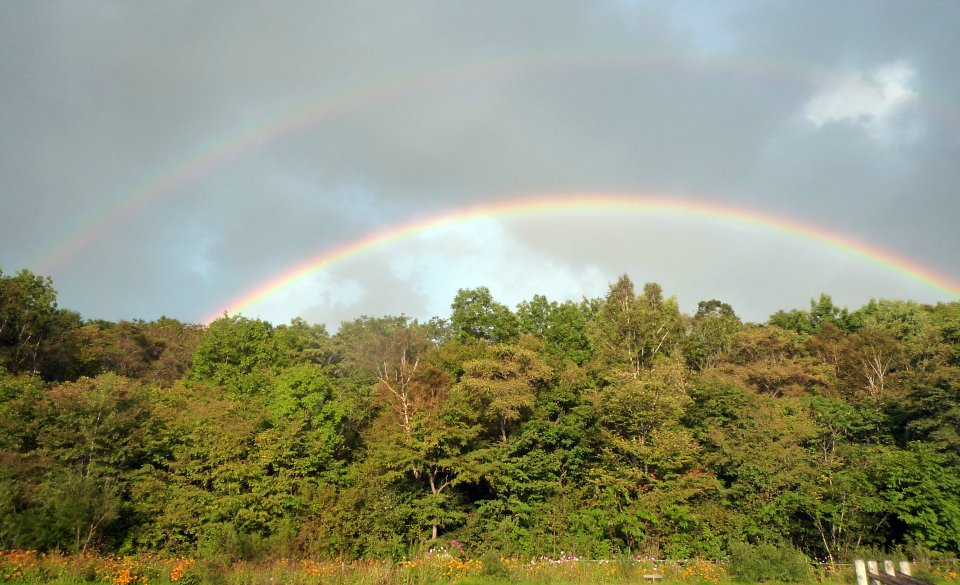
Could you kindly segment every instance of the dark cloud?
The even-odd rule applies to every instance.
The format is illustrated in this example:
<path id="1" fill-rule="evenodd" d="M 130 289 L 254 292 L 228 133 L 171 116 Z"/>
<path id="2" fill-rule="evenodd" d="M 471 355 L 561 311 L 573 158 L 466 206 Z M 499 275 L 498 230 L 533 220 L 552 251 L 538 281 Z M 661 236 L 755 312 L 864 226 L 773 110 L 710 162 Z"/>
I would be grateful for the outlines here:
<path id="1" fill-rule="evenodd" d="M 949 25 L 960 20 L 957 3 L 634 2 L 490 3 L 166 3 L 88 2 L 7 3 L 0 7 L 0 269 L 42 266 L 53 276 L 63 304 L 91 317 L 200 319 L 258 284 L 350 242 L 436 213 L 519 196 L 579 192 L 667 193 L 766 212 L 861 239 L 960 279 L 956 269 L 960 130 L 959 77 L 954 70 L 960 42 Z M 638 281 L 658 280 L 691 311 L 700 298 L 721 297 L 755 320 L 782 306 L 801 306 L 824 289 L 851 304 L 876 296 L 948 297 L 905 277 L 826 250 L 702 220 L 650 225 L 645 218 L 592 216 L 458 225 L 443 237 L 417 238 L 339 263 L 251 310 L 278 322 L 298 314 L 332 324 L 366 313 L 445 314 L 457 288 L 485 284 L 511 304 L 536 293 L 573 297 L 602 294 L 608 281 L 627 271 Z M 878 86 L 877 71 L 899 70 L 901 85 Z M 146 192 L 151 196 L 134 207 L 123 206 Z"/>

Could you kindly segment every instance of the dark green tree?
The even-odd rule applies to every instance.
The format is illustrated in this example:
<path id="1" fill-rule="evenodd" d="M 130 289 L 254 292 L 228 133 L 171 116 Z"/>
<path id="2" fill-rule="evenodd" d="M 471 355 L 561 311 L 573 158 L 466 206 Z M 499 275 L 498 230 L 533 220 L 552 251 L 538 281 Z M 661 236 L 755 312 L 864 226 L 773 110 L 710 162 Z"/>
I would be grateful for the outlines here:
<path id="1" fill-rule="evenodd" d="M 57 295 L 50 278 L 36 275 L 27 270 L 22 270 L 14 276 L 5 276 L 0 271 L 0 364 L 13 373 L 24 372 L 35 372 L 49 380 L 62 380 L 74 377 L 78 374 L 77 351 L 75 333 L 80 325 L 80 318 L 77 313 L 57 308 Z"/>
<path id="2" fill-rule="evenodd" d="M 274 336 L 272 324 L 264 321 L 235 315 L 223 317 L 212 322 L 202 336 L 194 356 L 191 378 L 198 381 L 206 381 L 221 385 L 230 390 L 242 394 L 254 394 L 260 392 L 270 384 L 272 375 L 286 363 L 284 353 Z"/>
<path id="3" fill-rule="evenodd" d="M 587 331 L 587 324 L 593 315 L 585 304 L 579 305 L 570 301 L 560 303 L 548 301 L 543 295 L 535 295 L 531 301 L 522 301 L 517 308 L 517 314 L 520 324 L 520 331 L 534 336 L 543 342 L 545 351 L 550 355 L 569 360 L 579 365 L 583 364 L 591 357 L 590 343 Z"/>
<path id="4" fill-rule="evenodd" d="M 451 331 L 455 339 L 462 342 L 477 341 L 500 343 L 516 341 L 519 331 L 519 323 L 517 317 L 504 305 L 495 301 L 488 287 L 481 286 L 473 289 L 460 289 L 451 304 L 452 313 L 450 320 Z"/>

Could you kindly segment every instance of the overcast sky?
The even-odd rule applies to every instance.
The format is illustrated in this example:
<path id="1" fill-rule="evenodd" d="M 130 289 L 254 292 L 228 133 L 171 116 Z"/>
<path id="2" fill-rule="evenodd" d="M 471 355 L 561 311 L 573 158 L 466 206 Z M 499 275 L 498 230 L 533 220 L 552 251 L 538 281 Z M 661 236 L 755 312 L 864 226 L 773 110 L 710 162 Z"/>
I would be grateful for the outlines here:
<path id="1" fill-rule="evenodd" d="M 0 1 L 0 269 L 7 275 L 24 268 L 52 277 L 61 304 L 89 318 L 201 320 L 301 263 L 376 233 L 460 208 L 523 198 L 583 194 L 658 195 L 763 214 L 814 227 L 896 255 L 960 283 L 960 68 L 960 1 L 658 2 L 385 2 Z M 623 272 L 638 284 L 654 280 L 689 313 L 703 299 L 723 299 L 748 320 L 763 321 L 775 310 L 802 307 L 823 291 L 851 309 L 879 297 L 935 302 L 955 298 L 911 276 L 819 242 L 716 218 L 612 211 L 553 213 L 539 213 L 454 222 L 343 259 L 244 309 L 244 314 L 281 324 L 296 316 L 331 325 L 363 315 L 447 316 L 456 289 L 484 285 L 510 307 L 539 293 L 556 300 L 599 296 Z"/>

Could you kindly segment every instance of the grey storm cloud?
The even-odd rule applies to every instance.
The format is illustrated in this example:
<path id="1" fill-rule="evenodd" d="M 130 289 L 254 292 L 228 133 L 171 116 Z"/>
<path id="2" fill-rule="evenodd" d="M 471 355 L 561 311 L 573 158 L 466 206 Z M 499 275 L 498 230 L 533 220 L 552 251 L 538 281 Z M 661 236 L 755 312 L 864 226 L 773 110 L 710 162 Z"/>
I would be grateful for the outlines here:
<path id="1" fill-rule="evenodd" d="M 91 318 L 156 318 L 163 314 L 195 322 L 302 263 L 333 254 L 337 262 L 243 312 L 281 322 L 298 315 L 331 325 L 364 314 L 446 315 L 456 288 L 485 285 L 511 304 L 540 292 L 559 299 L 603 294 L 607 283 L 626 271 L 637 281 L 657 280 L 690 311 L 701 298 L 720 298 L 756 321 L 824 292 L 852 305 L 880 296 L 949 301 L 951 295 L 819 244 L 717 222 L 594 214 L 578 218 L 550 216 L 459 222 L 434 235 L 408 236 L 363 253 L 335 256 L 338 247 L 438 213 L 520 197 L 570 193 L 664 194 L 771 214 L 867 242 L 960 281 L 957 267 L 960 166 L 960 76 L 956 72 L 960 5 L 948 2 L 614 2 L 330 2 L 0 2 L 0 270 L 45 269 L 60 292 L 60 304 Z"/>

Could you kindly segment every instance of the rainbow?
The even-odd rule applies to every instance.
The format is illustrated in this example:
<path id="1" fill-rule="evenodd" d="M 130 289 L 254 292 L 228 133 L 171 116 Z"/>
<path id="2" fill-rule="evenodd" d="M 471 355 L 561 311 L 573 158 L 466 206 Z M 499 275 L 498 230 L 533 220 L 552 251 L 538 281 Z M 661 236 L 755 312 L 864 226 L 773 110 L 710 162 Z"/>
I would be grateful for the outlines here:
<path id="1" fill-rule="evenodd" d="M 548 71 L 587 66 L 664 68 L 671 70 L 688 70 L 698 73 L 728 73 L 765 77 L 780 77 L 806 84 L 831 78 L 830 74 L 807 68 L 757 60 L 737 59 L 705 59 L 683 55 L 648 52 L 635 53 L 602 51 L 590 52 L 581 51 L 535 55 L 506 56 L 473 63 L 448 65 L 416 76 L 401 76 L 358 88 L 354 87 L 285 111 L 249 128 L 230 134 L 182 159 L 179 164 L 155 177 L 130 194 L 91 213 L 86 220 L 50 246 L 30 263 L 38 273 L 47 273 L 61 265 L 104 234 L 109 232 L 109 228 L 141 212 L 152 203 L 197 179 L 255 149 L 273 142 L 287 135 L 363 107 L 461 82 L 530 71 Z"/>
<path id="2" fill-rule="evenodd" d="M 722 204 L 673 197 L 665 195 L 645 195 L 625 193 L 574 193 L 509 199 L 457 209 L 425 217 L 364 236 L 325 251 L 290 268 L 240 295 L 205 318 L 204 323 L 209 323 L 225 314 L 242 313 L 313 274 L 359 256 L 397 243 L 432 229 L 464 223 L 484 218 L 505 218 L 576 212 L 611 212 L 708 220 L 735 227 L 742 226 L 762 229 L 813 243 L 868 262 L 939 291 L 953 298 L 960 297 L 960 283 L 935 272 L 920 264 L 875 246 L 811 225 L 764 213 Z"/>

